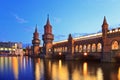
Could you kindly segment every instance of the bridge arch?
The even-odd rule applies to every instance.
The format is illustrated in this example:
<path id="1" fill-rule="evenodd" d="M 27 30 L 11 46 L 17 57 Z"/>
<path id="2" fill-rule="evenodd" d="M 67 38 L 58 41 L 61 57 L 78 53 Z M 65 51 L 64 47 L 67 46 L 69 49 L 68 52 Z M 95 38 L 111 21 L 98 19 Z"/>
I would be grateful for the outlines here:
<path id="1" fill-rule="evenodd" d="M 111 49 L 114 50 L 118 50 L 119 48 L 119 44 L 117 40 L 113 40 L 111 45 Z"/>
<path id="2" fill-rule="evenodd" d="M 75 52 L 78 52 L 78 48 L 79 49 L 77 44 L 75 47 Z"/>
<path id="3" fill-rule="evenodd" d="M 97 45 L 97 52 L 101 52 L 102 50 L 102 45 L 103 44 L 99 43 Z"/>
<path id="4" fill-rule="evenodd" d="M 91 45 L 89 43 L 87 46 L 87 52 L 91 52 Z"/>
<path id="5" fill-rule="evenodd" d="M 54 52 L 57 52 L 57 50 L 58 49 L 54 48 Z"/>
<path id="6" fill-rule="evenodd" d="M 83 44 L 83 52 L 86 52 L 86 48 L 87 49 L 85 44 L 84 46 Z"/>
<path id="7" fill-rule="evenodd" d="M 82 50 L 82 45 L 79 45 L 79 52 L 82 52 L 83 48 Z"/>
<path id="8" fill-rule="evenodd" d="M 92 52 L 96 52 L 96 44 L 94 42 L 92 45 Z"/>
<path id="9" fill-rule="evenodd" d="M 65 52 L 69 51 L 68 50 L 67 46 L 66 48 L 65 46 Z"/>

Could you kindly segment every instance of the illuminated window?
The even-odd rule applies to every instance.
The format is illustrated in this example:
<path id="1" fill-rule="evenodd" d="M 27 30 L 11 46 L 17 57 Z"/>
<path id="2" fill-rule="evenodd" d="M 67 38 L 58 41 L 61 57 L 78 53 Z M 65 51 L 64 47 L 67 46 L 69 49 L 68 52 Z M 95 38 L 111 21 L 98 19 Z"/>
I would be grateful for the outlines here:
<path id="1" fill-rule="evenodd" d="M 100 43 L 98 43 L 97 46 L 97 52 L 101 52 L 102 48 L 102 44 Z"/>
<path id="2" fill-rule="evenodd" d="M 7 51 L 7 48 L 5 48 L 5 51 Z"/>
<path id="3" fill-rule="evenodd" d="M 60 52 L 62 52 L 62 47 L 60 47 Z"/>
<path id="4" fill-rule="evenodd" d="M 59 48 L 57 48 L 57 53 L 59 50 Z"/>
<path id="5" fill-rule="evenodd" d="M 118 48 L 118 42 L 117 41 L 113 41 L 112 44 L 112 50 L 117 50 Z"/>
<path id="6" fill-rule="evenodd" d="M 83 48 L 83 52 L 86 52 L 86 45 L 84 45 Z"/>
<path id="7" fill-rule="evenodd" d="M 11 49 L 14 51 L 15 51 L 15 49 Z"/>
<path id="8" fill-rule="evenodd" d="M 15 42 L 15 50 L 17 48 L 17 44 Z"/>
<path id="9" fill-rule="evenodd" d="M 82 52 L 82 45 L 80 45 L 79 48 L 79 52 Z"/>
<path id="10" fill-rule="evenodd" d="M 119 31 L 117 30 L 119 29 L 115 29 L 115 32 Z"/>
<path id="11" fill-rule="evenodd" d="M 65 52 L 67 52 L 67 47 L 65 47 Z"/>
<path id="12" fill-rule="evenodd" d="M 49 52 L 51 52 L 51 49 L 48 49 Z"/>
<path id="13" fill-rule="evenodd" d="M 90 52 L 90 44 L 88 44 L 87 48 L 87 52 Z"/>
<path id="14" fill-rule="evenodd" d="M 96 50 L 96 44 L 92 44 L 92 52 L 95 52 Z"/>
<path id="15" fill-rule="evenodd" d="M 62 52 L 64 52 L 64 47 L 62 47 Z"/>
<path id="16" fill-rule="evenodd" d="M 60 52 L 62 52 L 62 48 L 60 46 L 59 51 Z"/>
<path id="17" fill-rule="evenodd" d="M 79 45 L 75 46 L 75 52 L 78 52 L 78 46 Z"/>
<path id="18" fill-rule="evenodd" d="M 4 50 L 4 48 L 0 48 L 0 50 Z"/>
<path id="19" fill-rule="evenodd" d="M 59 52 L 61 52 L 61 48 L 59 48 Z"/>
<path id="20" fill-rule="evenodd" d="M 58 53 L 60 50 L 60 48 L 58 48 Z"/>
<path id="21" fill-rule="evenodd" d="M 9 48 L 9 52 L 10 51 L 13 49 Z"/>
<path id="22" fill-rule="evenodd" d="M 57 51 L 55 47 L 54 50 L 55 53 Z"/>

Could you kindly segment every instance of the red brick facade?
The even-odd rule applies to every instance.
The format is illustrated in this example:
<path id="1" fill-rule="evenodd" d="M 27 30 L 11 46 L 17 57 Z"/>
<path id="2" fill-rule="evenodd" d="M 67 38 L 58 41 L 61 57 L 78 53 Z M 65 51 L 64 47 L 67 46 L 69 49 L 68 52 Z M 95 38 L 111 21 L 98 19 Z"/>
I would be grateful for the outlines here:
<path id="1" fill-rule="evenodd" d="M 106 61 L 110 62 L 115 60 L 113 58 L 117 55 L 118 57 L 120 50 L 120 28 L 109 30 L 109 26 L 105 17 L 104 18 L 102 26 L 101 25 L 102 32 L 94 34 L 90 34 L 90 35 L 83 36 L 76 38 L 72 38 L 72 36 L 73 35 L 69 34 L 68 39 L 61 41 L 57 42 L 53 42 L 54 38 L 54 35 L 52 33 L 52 26 L 50 24 L 49 17 L 49 15 L 45 26 L 44 27 L 44 34 L 42 36 L 43 42 L 42 53 L 44 53 L 46 55 L 53 54 L 55 55 L 60 53 L 66 55 L 64 56 L 71 55 L 72 57 L 79 56 L 82 54 L 87 53 L 88 55 L 92 55 L 96 57 L 99 57 L 102 61 Z M 38 47 L 38 46 L 40 42 L 40 39 L 39 41 L 38 36 L 39 34 L 35 31 L 32 43 L 33 43 L 33 53 L 38 54 L 38 51 L 40 54 L 40 51 Z"/>

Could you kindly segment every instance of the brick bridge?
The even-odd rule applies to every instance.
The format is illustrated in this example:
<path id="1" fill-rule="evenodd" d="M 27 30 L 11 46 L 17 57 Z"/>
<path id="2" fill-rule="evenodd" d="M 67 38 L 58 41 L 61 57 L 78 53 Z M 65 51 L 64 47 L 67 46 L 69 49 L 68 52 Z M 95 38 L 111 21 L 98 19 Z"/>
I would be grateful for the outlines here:
<path id="1" fill-rule="evenodd" d="M 68 58 L 72 57 L 68 55 L 72 55 L 73 58 L 79 58 L 85 56 L 93 56 L 93 58 L 98 59 L 102 60 L 100 61 L 109 62 L 115 62 L 115 58 L 119 57 L 120 55 L 120 28 L 112 29 L 113 30 L 108 30 L 108 26 L 105 16 L 103 21 L 102 28 L 102 32 L 100 33 L 92 34 L 85 36 L 78 37 L 76 38 L 72 38 L 71 33 L 69 36 L 67 40 L 60 41 L 58 42 L 54 42 L 53 45 L 53 49 L 54 55 L 56 54 L 60 55 L 58 54 L 62 55 L 62 54 L 66 56 L 66 58 L 70 59 Z"/>
<path id="2" fill-rule="evenodd" d="M 48 16 L 46 24 L 44 27 L 44 34 L 42 36 L 43 42 L 43 46 L 41 47 L 39 47 L 40 42 L 39 37 L 39 33 L 37 31 L 37 26 L 34 33 L 33 34 L 33 38 L 32 42 L 33 46 L 31 46 L 31 49 L 26 49 L 26 53 L 27 55 L 36 56 L 42 55 L 47 58 L 48 57 L 55 56 L 57 55 L 58 57 L 64 55 L 65 58 L 68 59 L 79 59 L 83 58 L 83 59 L 91 57 L 91 59 L 98 59 L 105 62 L 115 62 L 116 60 L 120 60 L 120 28 L 116 28 L 116 29 L 109 30 L 109 26 L 107 22 L 105 16 L 104 18 L 102 26 L 101 25 L 102 32 L 88 35 L 75 38 L 73 38 L 71 34 L 69 34 L 68 39 L 61 41 L 57 42 L 53 42 L 54 38 L 54 35 L 52 33 L 52 27 L 49 20 L 49 16 Z"/>

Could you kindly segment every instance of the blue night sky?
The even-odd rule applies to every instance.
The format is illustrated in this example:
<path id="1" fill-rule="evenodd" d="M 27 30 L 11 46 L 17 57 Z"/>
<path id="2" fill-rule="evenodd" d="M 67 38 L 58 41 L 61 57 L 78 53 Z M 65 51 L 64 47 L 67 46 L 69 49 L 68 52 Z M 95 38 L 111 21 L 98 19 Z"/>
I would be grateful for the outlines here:
<path id="1" fill-rule="evenodd" d="M 40 39 L 42 42 L 42 36 L 45 23 L 46 25 L 47 16 L 49 13 L 50 22 L 52 26 L 53 30 L 53 33 L 55 37 L 55 40 L 53 41 L 57 41 L 67 39 L 69 33 L 71 33 L 74 37 L 79 36 L 82 34 L 96 33 L 101 30 L 101 26 L 103 21 L 103 17 L 106 16 L 109 26 L 113 28 L 118 27 L 120 26 L 120 0 L 0 0 L 0 41 L 11 41 L 16 42 L 31 43 L 36 24 L 38 25 L 38 31 L 40 34 Z"/>

